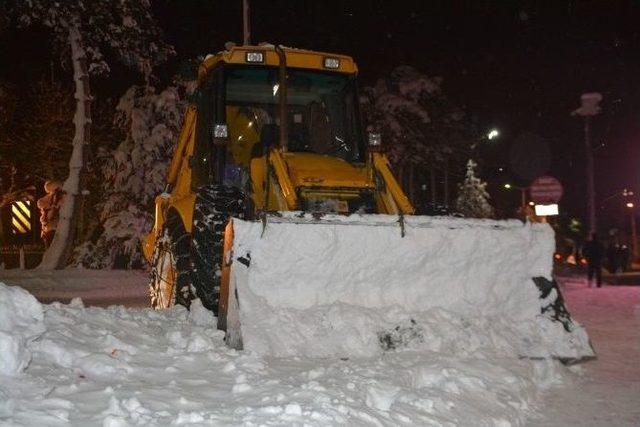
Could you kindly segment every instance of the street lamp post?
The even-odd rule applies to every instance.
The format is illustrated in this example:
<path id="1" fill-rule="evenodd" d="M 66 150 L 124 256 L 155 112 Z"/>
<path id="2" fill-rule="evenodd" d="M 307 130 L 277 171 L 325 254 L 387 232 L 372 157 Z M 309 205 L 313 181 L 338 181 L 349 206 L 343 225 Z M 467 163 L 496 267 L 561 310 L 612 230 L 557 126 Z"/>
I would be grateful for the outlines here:
<path id="1" fill-rule="evenodd" d="M 526 192 L 528 189 L 528 187 L 524 187 L 514 186 L 508 183 L 504 184 L 504 188 L 509 189 L 515 189 L 520 190 L 521 194 L 521 207 L 522 209 L 526 208 Z"/>
<path id="2" fill-rule="evenodd" d="M 634 202 L 627 202 L 625 206 L 629 209 L 630 215 L 630 222 L 632 238 L 632 252 L 634 260 L 638 258 L 638 248 L 637 233 L 635 215 Z"/>
<path id="3" fill-rule="evenodd" d="M 590 234 L 595 233 L 597 228 L 596 219 L 595 193 L 594 174 L 594 161 L 591 140 L 591 118 L 600 112 L 599 102 L 603 99 L 601 93 L 586 93 L 581 96 L 581 106 L 571 113 L 574 115 L 578 115 L 584 118 L 585 147 L 586 161 L 587 195 L 587 208 Z"/>

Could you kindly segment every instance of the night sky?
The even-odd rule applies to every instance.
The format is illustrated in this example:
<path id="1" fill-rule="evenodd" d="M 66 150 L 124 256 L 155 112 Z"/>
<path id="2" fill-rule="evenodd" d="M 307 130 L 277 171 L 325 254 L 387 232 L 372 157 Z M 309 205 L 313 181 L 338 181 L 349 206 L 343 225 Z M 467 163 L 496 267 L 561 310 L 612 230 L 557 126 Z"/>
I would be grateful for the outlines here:
<path id="1" fill-rule="evenodd" d="M 463 109 L 479 129 L 500 128 L 502 137 L 481 148 L 486 161 L 484 175 L 490 181 L 490 191 L 499 206 L 517 205 L 518 195 L 499 188 L 505 181 L 526 186 L 526 181 L 518 181 L 509 170 L 509 148 L 520 135 L 529 132 L 550 146 L 553 157 L 550 172 L 566 185 L 562 206 L 569 215 L 582 215 L 584 210 L 584 170 L 581 120 L 569 115 L 578 106 L 580 93 L 596 90 L 604 95 L 603 113 L 595 119 L 594 130 L 597 144 L 605 144 L 596 151 L 596 171 L 598 198 L 602 199 L 625 187 L 640 190 L 640 1 L 610 1 L 550 2 L 528 1 L 489 2 L 437 1 L 342 1 L 252 0 L 252 41 L 278 43 L 290 46 L 342 53 L 353 56 L 360 66 L 362 85 L 371 84 L 399 64 L 412 65 L 430 76 L 443 76 L 446 94 Z M 155 2 L 154 6 L 169 42 L 175 46 L 179 55 L 165 72 L 169 74 L 189 67 L 188 59 L 221 50 L 225 41 L 242 42 L 241 0 L 192 0 L 188 1 L 164 0 Z M 36 61 L 31 54 L 47 47 L 16 48 L 16 39 L 23 36 L 13 35 L 0 44 L 0 59 L 11 53 L 18 69 Z M 615 201 L 601 209 L 602 216 L 614 217 L 618 206 Z M 3 66 L 3 78 L 11 78 L 12 72 Z M 497 172 L 499 166 L 505 166 L 505 173 Z"/>

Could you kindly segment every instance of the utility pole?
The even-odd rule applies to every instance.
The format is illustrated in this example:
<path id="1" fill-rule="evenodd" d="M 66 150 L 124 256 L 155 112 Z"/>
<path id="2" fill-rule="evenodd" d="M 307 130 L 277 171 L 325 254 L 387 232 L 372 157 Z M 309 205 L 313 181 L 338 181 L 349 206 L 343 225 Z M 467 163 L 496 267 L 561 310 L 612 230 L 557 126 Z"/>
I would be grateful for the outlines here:
<path id="1" fill-rule="evenodd" d="M 586 159 L 587 199 L 587 206 L 589 230 L 590 234 L 594 233 L 597 229 L 595 203 L 595 187 L 593 151 L 591 141 L 591 116 L 584 116 L 585 151 Z"/>
<path id="2" fill-rule="evenodd" d="M 631 218 L 632 240 L 632 251 L 634 259 L 634 260 L 638 258 L 638 241 L 636 223 L 635 214 L 635 210 L 631 209 Z"/>
<path id="3" fill-rule="evenodd" d="M 594 161 L 591 139 L 591 118 L 599 114 L 600 110 L 599 102 L 603 99 L 601 93 L 586 93 L 581 96 L 581 107 L 572 112 L 572 115 L 578 115 L 584 118 L 585 148 L 586 162 L 586 172 L 587 210 L 589 230 L 589 234 L 595 233 L 597 229 L 595 194 Z"/>
<path id="4" fill-rule="evenodd" d="M 242 0 L 243 4 L 243 45 L 250 45 L 250 15 L 249 0 Z"/>

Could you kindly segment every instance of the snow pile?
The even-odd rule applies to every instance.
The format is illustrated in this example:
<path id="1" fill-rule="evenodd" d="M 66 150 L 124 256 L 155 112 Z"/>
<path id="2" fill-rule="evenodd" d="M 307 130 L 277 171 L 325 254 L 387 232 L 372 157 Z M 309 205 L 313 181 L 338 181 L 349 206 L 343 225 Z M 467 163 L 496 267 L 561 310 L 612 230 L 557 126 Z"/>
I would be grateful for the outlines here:
<path id="1" fill-rule="evenodd" d="M 564 379 L 558 362 L 525 360 L 469 349 L 451 339 L 418 351 L 410 349 L 388 352 L 384 357 L 339 359 L 271 358 L 227 348 L 222 333 L 212 326 L 214 318 L 196 300 L 190 313 L 180 306 L 160 313 L 149 309 L 86 308 L 77 300 L 68 306 L 57 303 L 44 306 L 44 320 L 30 322 L 26 316 L 20 323 L 44 325 L 40 338 L 26 343 L 33 356 L 27 369 L 13 377 L 0 377 L 0 424 L 15 426 L 50 425 L 95 425 L 124 426 L 147 425 L 465 425 L 521 425 L 534 413 L 541 389 Z M 2 300 L 11 311 L 43 315 L 22 290 L 3 288 Z M 437 324 L 456 321 L 443 314 L 422 332 L 425 338 L 434 332 Z M 466 341 L 471 342 L 480 331 L 469 330 Z M 409 337 L 409 333 L 398 331 L 398 335 Z"/>
<path id="2" fill-rule="evenodd" d="M 425 348 L 435 351 L 449 351 L 456 347 L 469 353 L 484 347 L 499 354 L 569 358 L 591 351 L 582 329 L 575 325 L 576 332 L 560 332 L 550 317 L 541 315 L 540 291 L 531 279 L 540 276 L 550 279 L 554 241 L 552 229 L 545 224 L 523 224 L 518 221 L 469 220 L 446 218 L 406 217 L 404 238 L 397 217 L 372 216 L 330 217 L 324 221 L 316 221 L 290 215 L 268 223 L 263 233 L 262 224 L 234 220 L 234 261 L 232 265 L 231 295 L 238 294 L 239 306 L 232 300 L 229 320 L 231 341 L 235 343 L 240 334 L 245 349 L 277 356 L 302 355 L 312 357 L 376 356 L 385 350 L 401 347 Z"/>
<path id="3" fill-rule="evenodd" d="M 563 301 L 558 287 L 554 286 L 546 296 L 541 295 L 542 314 L 535 319 L 535 333 L 526 340 L 524 353 L 528 356 L 540 358 L 549 356 L 549 348 L 554 349 L 552 353 L 562 359 L 575 360 L 592 358 L 595 356 L 586 330 L 581 326 L 574 323 L 565 308 L 558 309 L 554 306 Z"/>
<path id="4" fill-rule="evenodd" d="M 15 287 L 9 287 L 0 282 L 0 374 L 11 375 L 22 372 L 28 365 L 31 359 L 31 353 L 27 346 L 29 342 L 36 338 L 44 331 L 42 307 L 33 296 L 23 289 Z"/>

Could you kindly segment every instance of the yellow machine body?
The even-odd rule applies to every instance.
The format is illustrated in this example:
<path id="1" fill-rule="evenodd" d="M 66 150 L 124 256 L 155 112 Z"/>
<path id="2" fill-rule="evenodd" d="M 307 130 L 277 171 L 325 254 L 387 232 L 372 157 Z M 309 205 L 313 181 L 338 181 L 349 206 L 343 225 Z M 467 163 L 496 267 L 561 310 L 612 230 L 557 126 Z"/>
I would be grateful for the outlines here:
<path id="1" fill-rule="evenodd" d="M 370 190 L 374 195 L 377 213 L 390 214 L 413 214 L 414 208 L 394 177 L 388 160 L 384 154 L 376 151 L 368 153 L 363 163 L 351 163 L 340 158 L 310 153 L 285 151 L 280 147 L 274 147 L 265 155 L 251 159 L 251 150 L 259 140 L 255 127 L 251 126 L 250 119 L 237 108 L 229 106 L 226 111 L 229 140 L 229 151 L 237 163 L 245 165 L 250 171 L 253 204 L 256 210 L 268 211 L 283 211 L 302 210 L 301 198 L 327 199 L 338 200 L 338 211 L 342 202 L 347 202 L 358 195 L 361 190 Z M 194 207 L 196 198 L 192 183 L 193 176 L 191 160 L 194 155 L 197 121 L 197 105 L 190 105 L 185 114 L 183 125 L 167 174 L 167 192 L 156 197 L 155 221 L 153 230 L 143 240 L 143 251 L 146 258 L 151 261 L 157 237 L 163 228 L 167 212 L 174 209 L 182 220 L 186 231 L 191 233 Z M 278 56 L 272 46 L 242 46 L 207 57 L 199 68 L 198 83 L 203 84 L 210 70 L 220 63 L 233 64 L 244 64 L 247 52 L 264 52 L 264 63 L 252 67 L 268 66 L 273 67 L 278 65 Z M 358 67 L 350 57 L 295 49 L 285 49 L 287 67 L 327 71 L 323 66 L 323 59 L 329 57 L 339 59 L 339 67 L 329 72 L 355 75 Z M 267 180 L 267 170 L 271 171 L 271 176 Z"/>
<path id="2" fill-rule="evenodd" d="M 187 111 L 168 171 L 165 191 L 156 198 L 155 225 L 143 241 L 144 256 L 151 262 L 151 305 L 164 309 L 176 303 L 187 305 L 196 295 L 204 306 L 217 313 L 218 328 L 225 330 L 227 346 L 277 356 L 344 357 L 371 356 L 393 348 L 392 337 L 404 330 L 414 331 L 421 346 L 423 326 L 427 332 L 445 311 L 466 322 L 467 315 L 483 319 L 478 325 L 497 325 L 496 333 L 506 332 L 518 357 L 551 357 L 572 363 L 594 357 L 585 329 L 571 321 L 552 276 L 553 230 L 545 224 L 418 216 L 394 176 L 389 161 L 380 148 L 380 139 L 371 133 L 367 148 L 358 116 L 356 65 L 350 57 L 267 45 L 234 47 L 205 59 L 199 69 L 198 88 Z"/>

